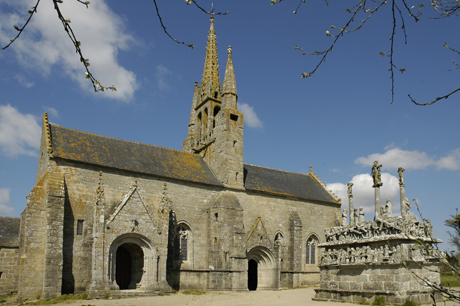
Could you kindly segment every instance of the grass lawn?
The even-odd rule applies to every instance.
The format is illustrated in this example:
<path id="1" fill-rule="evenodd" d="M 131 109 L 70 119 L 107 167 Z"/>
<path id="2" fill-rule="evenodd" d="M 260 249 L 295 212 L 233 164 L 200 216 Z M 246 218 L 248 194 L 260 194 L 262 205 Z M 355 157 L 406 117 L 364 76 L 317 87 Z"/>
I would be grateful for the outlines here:
<path id="1" fill-rule="evenodd" d="M 441 281 L 442 285 L 446 286 L 455 287 L 460 287 L 460 278 L 450 275 L 441 274 Z"/>

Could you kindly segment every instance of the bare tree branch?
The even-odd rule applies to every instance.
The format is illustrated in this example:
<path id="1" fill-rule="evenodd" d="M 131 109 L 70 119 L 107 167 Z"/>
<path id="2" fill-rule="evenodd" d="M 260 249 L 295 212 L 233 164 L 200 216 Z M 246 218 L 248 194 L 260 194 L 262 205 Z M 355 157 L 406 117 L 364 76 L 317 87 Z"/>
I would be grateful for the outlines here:
<path id="1" fill-rule="evenodd" d="M 64 17 L 60 11 L 59 4 L 63 2 L 62 0 L 53 0 L 54 7 L 66 33 L 67 33 L 75 48 L 76 52 L 80 55 L 80 60 L 85 68 L 86 79 L 91 81 L 95 92 L 102 91 L 109 89 L 116 92 L 116 88 L 113 85 L 108 87 L 102 86 L 98 80 L 94 77 L 89 69 L 90 65 L 89 60 L 83 56 L 82 51 L 80 47 L 81 46 L 81 42 L 77 40 L 77 39 L 70 25 L 71 20 Z M 90 3 L 87 1 L 85 2 L 77 1 L 87 6 Z"/>
<path id="2" fill-rule="evenodd" d="M 159 10 L 156 0 L 153 0 L 158 18 L 163 29 L 166 35 L 172 39 L 174 41 L 179 44 L 182 44 L 192 49 L 194 48 L 193 44 L 188 44 L 182 41 L 180 41 L 171 36 L 167 30 L 162 20 Z"/>
<path id="3" fill-rule="evenodd" d="M 214 13 L 214 11 L 213 7 L 211 11 L 207 11 L 198 4 L 196 0 L 186 0 L 187 5 L 188 4 L 191 4 L 193 2 L 200 10 L 206 14 L 213 15 L 211 16 L 218 15 L 226 15 L 230 13 L 228 11 L 223 13 L 221 12 Z"/>
<path id="4" fill-rule="evenodd" d="M 11 42 L 9 43 L 4 47 L 1 48 L 1 50 L 3 50 L 7 49 L 10 45 L 16 41 L 22 33 L 32 18 L 35 13 L 37 12 L 37 8 L 40 2 L 40 0 L 37 0 L 37 2 L 34 7 L 30 8 L 32 9 L 28 11 L 29 15 L 28 19 L 27 20 L 24 25 L 20 28 L 15 25 L 14 28 L 19 31 L 18 32 L 17 36 L 13 39 L 9 41 Z"/>
<path id="5" fill-rule="evenodd" d="M 348 12 L 353 14 L 344 27 L 340 28 L 333 26 L 331 28 L 340 30 L 338 35 L 333 35 L 328 31 L 326 31 L 326 35 L 335 38 L 330 47 L 325 50 L 321 51 L 315 51 L 312 53 L 305 52 L 303 49 L 296 46 L 295 49 L 301 51 L 303 55 L 323 55 L 320 61 L 312 71 L 302 73 L 301 77 L 306 78 L 312 76 L 321 65 L 321 64 L 325 62 L 327 56 L 333 49 L 338 40 L 346 33 L 353 32 L 359 30 L 370 17 L 381 7 L 387 2 L 382 0 L 379 5 L 372 10 L 365 8 L 366 0 L 360 0 L 359 4 L 357 5 L 355 10 L 346 9 Z M 359 26 L 351 30 L 347 30 L 351 25 L 354 21 L 356 16 L 359 11 L 363 11 L 370 14 L 361 22 Z"/>

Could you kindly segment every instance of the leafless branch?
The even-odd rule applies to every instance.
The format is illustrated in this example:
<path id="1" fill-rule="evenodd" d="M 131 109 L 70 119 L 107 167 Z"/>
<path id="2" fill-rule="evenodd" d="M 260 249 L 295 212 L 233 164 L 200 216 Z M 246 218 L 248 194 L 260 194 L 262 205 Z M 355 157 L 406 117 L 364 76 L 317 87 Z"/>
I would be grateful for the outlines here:
<path id="1" fill-rule="evenodd" d="M 206 14 L 213 15 L 211 16 L 218 15 L 226 15 L 230 13 L 228 12 L 220 12 L 214 13 L 214 12 L 213 8 L 211 11 L 207 11 L 202 7 L 198 4 L 196 0 L 187 0 L 186 2 L 187 4 L 191 4 L 193 2 L 200 10 Z"/>
<path id="2" fill-rule="evenodd" d="M 450 96 L 459 91 L 460 91 L 460 88 L 457 88 L 448 94 L 437 98 L 430 102 L 424 103 L 419 103 L 415 101 L 410 94 L 408 96 L 414 104 L 420 106 L 424 106 L 431 105 L 439 101 L 440 100 L 449 98 Z"/>
<path id="3" fill-rule="evenodd" d="M 436 11 L 441 14 L 441 16 L 436 18 L 435 19 L 453 16 L 454 15 L 458 16 L 458 14 L 460 11 L 460 4 L 458 1 L 454 0 L 431 0 L 431 4 Z"/>
<path id="4" fill-rule="evenodd" d="M 344 27 L 340 28 L 333 26 L 330 28 L 338 29 L 339 33 L 336 35 L 332 35 L 328 30 L 325 35 L 330 36 L 335 38 L 330 47 L 322 51 L 315 51 L 312 53 L 305 52 L 303 49 L 296 46 L 295 49 L 301 51 L 303 55 L 323 55 L 320 61 L 312 71 L 302 73 L 301 77 L 306 78 L 311 77 L 326 59 L 328 54 L 332 51 L 335 45 L 340 38 L 346 33 L 353 32 L 359 30 L 372 15 L 381 7 L 387 2 L 385 1 L 381 1 L 378 6 L 373 9 L 373 10 L 365 8 L 366 0 L 360 0 L 359 4 L 355 6 L 357 8 L 353 10 L 347 9 L 348 12 L 353 14 Z M 351 25 L 354 21 L 356 16 L 359 11 L 363 11 L 370 14 L 361 22 L 359 26 L 351 30 L 347 30 Z"/>
<path id="5" fill-rule="evenodd" d="M 77 40 L 77 39 L 70 25 L 70 19 L 66 19 L 62 14 L 58 5 L 64 1 L 60 0 L 53 0 L 54 7 L 66 33 L 67 33 L 75 48 L 76 52 L 80 56 L 80 60 L 85 68 L 86 79 L 91 80 L 95 92 L 102 91 L 109 89 L 116 92 L 116 88 L 114 86 L 106 87 L 102 86 L 98 80 L 94 77 L 89 69 L 90 65 L 89 60 L 83 56 L 82 51 L 80 47 L 81 46 L 81 42 Z M 88 2 L 77 1 L 88 6 L 89 2 Z"/>
<path id="6" fill-rule="evenodd" d="M 29 16 L 27 20 L 24 25 L 20 28 L 19 27 L 15 25 L 14 28 L 19 31 L 15 38 L 12 39 L 6 46 L 1 48 L 1 50 L 3 50 L 7 49 L 10 45 L 16 41 L 22 33 L 32 18 L 35 13 L 37 12 L 37 8 L 40 2 L 40 0 L 37 0 L 36 4 L 28 11 L 29 15 Z"/>
<path id="7" fill-rule="evenodd" d="M 174 41 L 179 44 L 182 44 L 192 49 L 194 48 L 193 44 L 188 44 L 182 41 L 180 41 L 171 36 L 167 30 L 162 20 L 159 10 L 156 0 L 153 0 L 158 18 L 163 29 L 166 35 L 172 39 Z"/>

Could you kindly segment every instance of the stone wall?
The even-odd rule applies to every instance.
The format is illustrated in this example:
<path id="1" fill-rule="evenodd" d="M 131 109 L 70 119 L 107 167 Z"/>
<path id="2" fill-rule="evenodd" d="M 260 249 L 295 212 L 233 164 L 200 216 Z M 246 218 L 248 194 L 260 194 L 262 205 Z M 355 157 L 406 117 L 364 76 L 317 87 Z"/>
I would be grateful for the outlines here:
<path id="1" fill-rule="evenodd" d="M 412 300 L 421 303 L 429 303 L 432 301 L 430 297 L 431 288 L 423 285 L 420 281 L 413 273 L 416 273 L 419 277 L 428 279 L 435 282 L 439 282 L 439 265 L 436 263 L 426 263 L 422 265 L 419 263 L 408 263 L 408 267 L 404 267 L 399 264 L 387 265 L 355 265 L 336 267 L 326 267 L 321 270 L 321 281 L 320 288 L 316 290 L 316 300 L 334 300 L 338 302 L 342 301 L 358 303 L 365 299 L 371 302 L 378 296 L 384 296 L 387 304 L 403 304 L 407 300 Z"/>
<path id="2" fill-rule="evenodd" d="M 19 268 L 18 262 L 19 258 L 19 248 L 0 248 L 0 296 L 9 294 L 13 293 L 17 293 L 18 288 Z"/>
<path id="3" fill-rule="evenodd" d="M 334 226 L 340 211 L 340 205 L 313 203 L 292 197 L 283 197 L 240 190 L 224 191 L 220 186 L 211 186 L 154 177 L 55 159 L 47 166 L 61 176 L 62 185 L 55 185 L 55 178 L 46 173 L 29 195 L 27 207 L 23 214 L 24 228 L 21 238 L 23 247 L 21 261 L 20 294 L 23 298 L 56 294 L 62 277 L 62 293 L 76 293 L 87 291 L 90 286 L 93 275 L 109 275 L 104 284 L 99 283 L 99 288 L 114 289 L 114 241 L 125 234 L 137 234 L 150 243 L 155 267 L 150 273 L 157 284 L 149 289 L 158 289 L 166 278 L 175 289 L 247 290 L 248 253 L 256 249 L 254 256 L 265 256 L 270 262 L 266 273 L 260 276 L 265 280 L 265 288 L 294 287 L 317 282 L 320 273 L 317 265 L 306 264 L 305 246 L 307 238 L 313 235 L 323 242 L 325 228 Z M 176 262 L 170 259 L 174 251 L 174 229 L 182 223 L 189 231 L 187 260 Z M 166 194 L 170 201 L 171 216 L 166 230 L 160 230 L 162 197 Z M 97 245 L 102 245 L 102 252 L 93 252 L 95 229 L 102 235 Z M 93 274 L 93 256 L 102 263 L 99 273 Z M 98 191 L 103 188 L 104 200 L 96 205 Z M 43 265 L 45 258 L 50 258 L 54 266 L 49 268 Z M 42 289 L 44 281 L 54 286 L 47 291 Z M 62 231 L 62 239 L 57 233 L 47 237 L 46 228 L 49 232 Z M 95 220 L 104 220 L 104 226 L 95 227 Z M 51 243 L 46 252 L 39 246 Z M 262 245 L 255 240 L 256 235 L 263 240 Z M 51 284 L 52 274 L 59 282 Z M 100 205 L 100 212 L 96 213 L 96 206 Z"/>

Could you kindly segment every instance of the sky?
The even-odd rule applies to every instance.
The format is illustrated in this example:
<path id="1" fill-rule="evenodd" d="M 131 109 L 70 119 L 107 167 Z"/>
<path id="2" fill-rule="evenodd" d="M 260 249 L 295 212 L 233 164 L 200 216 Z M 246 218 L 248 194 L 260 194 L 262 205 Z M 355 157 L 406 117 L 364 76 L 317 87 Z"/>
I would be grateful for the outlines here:
<path id="1" fill-rule="evenodd" d="M 244 114 L 244 161 L 251 164 L 307 174 L 311 164 L 314 173 L 342 199 L 343 208 L 347 208 L 346 183 L 353 182 L 354 208 L 364 207 L 367 221 L 373 219 L 374 191 L 372 187 L 371 166 L 375 159 L 382 164 L 382 205 L 387 198 L 391 200 L 394 214 L 400 213 L 397 167 L 404 167 L 406 198 L 418 202 L 419 214 L 413 201 L 411 213 L 431 220 L 436 238 L 443 239 L 440 249 L 451 250 L 444 221 L 460 206 L 457 194 L 460 186 L 460 154 L 459 129 L 460 92 L 431 106 L 417 107 L 406 96 L 410 94 L 419 102 L 427 102 L 458 87 L 458 71 L 445 71 L 453 68 L 459 56 L 443 47 L 444 43 L 459 48 L 453 29 L 458 28 L 458 18 L 431 19 L 435 15 L 431 7 L 425 7 L 419 23 L 405 16 L 406 45 L 401 20 L 396 21 L 394 64 L 406 72 L 395 71 L 395 98 L 392 104 L 389 58 L 380 54 L 389 50 L 392 18 L 390 5 L 383 5 L 359 31 L 344 34 L 328 57 L 311 78 L 301 78 L 301 73 L 313 70 L 321 58 L 302 54 L 296 46 L 310 52 L 327 49 L 334 39 L 325 32 L 335 33 L 331 26 L 342 27 L 351 16 L 345 9 L 354 7 L 355 1 L 308 1 L 293 14 L 299 2 L 287 0 L 272 6 L 269 1 L 202 1 L 197 2 L 208 10 L 214 5 L 215 11 L 229 11 L 228 15 L 215 17 L 221 79 L 225 71 L 227 45 L 231 45 L 238 93 L 238 107 Z M 195 81 L 201 82 L 210 16 L 183 1 L 157 1 L 163 22 L 173 37 L 194 45 L 194 49 L 176 43 L 163 32 L 152 1 L 92 0 L 88 8 L 76 1 L 66 0 L 60 5 L 63 15 L 68 18 L 93 73 L 103 86 L 116 86 L 117 92 L 94 92 L 70 40 L 66 35 L 50 1 L 41 1 L 37 12 L 19 39 L 9 48 L 0 52 L 0 216 L 19 216 L 25 207 L 27 194 L 34 187 L 43 113 L 47 112 L 52 124 L 87 132 L 180 150 L 186 137 Z M 14 25 L 22 26 L 35 0 L 0 0 L 0 43 L 3 47 L 17 34 Z M 366 14 L 358 14 L 356 27 Z"/>

